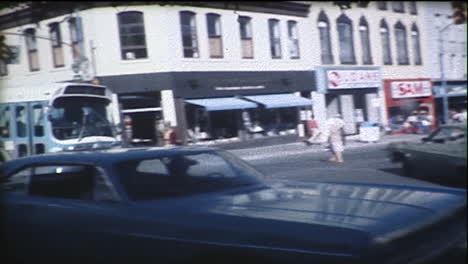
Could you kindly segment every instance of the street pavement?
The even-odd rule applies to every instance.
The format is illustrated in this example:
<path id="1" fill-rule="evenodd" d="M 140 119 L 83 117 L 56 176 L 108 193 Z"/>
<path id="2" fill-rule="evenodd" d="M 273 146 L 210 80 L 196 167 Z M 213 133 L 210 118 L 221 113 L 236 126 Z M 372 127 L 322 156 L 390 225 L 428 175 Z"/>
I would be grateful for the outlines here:
<path id="1" fill-rule="evenodd" d="M 234 149 L 230 149 L 229 151 L 248 161 L 271 158 L 281 156 L 285 156 L 311 153 L 318 152 L 326 152 L 325 145 L 313 145 L 309 146 L 301 141 L 297 142 L 264 146 L 257 146 L 252 148 Z M 363 142 L 359 140 L 359 136 L 348 136 L 346 139 L 345 151 L 352 149 L 380 146 L 388 144 L 392 142 L 407 141 L 418 141 L 427 135 L 415 134 L 403 134 L 399 135 L 383 135 L 378 142 Z"/>

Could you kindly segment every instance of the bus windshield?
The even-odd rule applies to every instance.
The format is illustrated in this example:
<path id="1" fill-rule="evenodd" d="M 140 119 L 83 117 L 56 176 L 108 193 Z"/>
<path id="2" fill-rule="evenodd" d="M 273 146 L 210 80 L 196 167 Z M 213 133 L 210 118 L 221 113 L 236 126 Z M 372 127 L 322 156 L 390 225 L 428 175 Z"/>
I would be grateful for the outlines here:
<path id="1" fill-rule="evenodd" d="M 113 132 L 111 123 L 108 117 L 106 108 L 110 103 L 107 99 L 87 97 L 62 97 L 55 100 L 49 111 L 49 119 L 51 122 L 53 134 L 58 140 L 75 139 L 80 140 L 85 137 L 96 136 L 104 136 L 113 137 Z"/>

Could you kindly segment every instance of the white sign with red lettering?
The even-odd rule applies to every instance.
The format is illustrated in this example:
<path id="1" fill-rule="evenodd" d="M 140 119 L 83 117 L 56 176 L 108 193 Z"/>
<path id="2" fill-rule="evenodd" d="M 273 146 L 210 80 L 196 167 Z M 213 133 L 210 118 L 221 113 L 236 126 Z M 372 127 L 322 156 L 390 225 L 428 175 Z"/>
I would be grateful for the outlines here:
<path id="1" fill-rule="evenodd" d="M 424 97 L 432 95 L 431 82 L 429 81 L 398 81 L 391 83 L 391 89 L 392 97 L 397 99 L 401 98 Z"/>
<path id="2" fill-rule="evenodd" d="M 379 87 L 381 83 L 380 72 L 377 70 L 329 70 L 327 72 L 328 88 L 331 89 L 357 88 L 370 88 Z"/>

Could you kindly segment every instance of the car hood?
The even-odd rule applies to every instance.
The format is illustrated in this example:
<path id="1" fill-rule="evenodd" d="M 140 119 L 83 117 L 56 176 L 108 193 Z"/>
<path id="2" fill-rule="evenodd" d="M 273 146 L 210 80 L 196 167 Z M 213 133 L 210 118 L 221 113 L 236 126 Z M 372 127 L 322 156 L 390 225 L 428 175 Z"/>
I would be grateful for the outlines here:
<path id="1" fill-rule="evenodd" d="M 299 185 L 281 185 L 265 189 L 233 192 L 199 197 L 183 198 L 171 205 L 172 209 L 183 213 L 184 217 L 178 220 L 186 226 L 188 220 L 192 226 L 205 227 L 207 231 L 203 235 L 204 239 L 210 238 L 230 242 L 249 241 L 272 247 L 280 247 L 283 243 L 296 248 L 344 252 L 351 252 L 367 245 L 372 242 L 384 242 L 398 238 L 401 234 L 413 231 L 425 225 L 436 222 L 457 210 L 465 207 L 466 194 L 464 190 L 448 188 L 419 188 L 364 184 L 307 183 Z M 152 202 L 143 202 L 148 207 Z"/>

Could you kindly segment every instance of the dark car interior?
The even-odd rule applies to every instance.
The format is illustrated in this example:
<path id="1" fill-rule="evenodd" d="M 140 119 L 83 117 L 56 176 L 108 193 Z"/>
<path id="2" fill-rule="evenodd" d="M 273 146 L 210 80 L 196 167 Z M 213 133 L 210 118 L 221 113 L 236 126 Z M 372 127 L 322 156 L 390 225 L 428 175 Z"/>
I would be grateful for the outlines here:
<path id="1" fill-rule="evenodd" d="M 79 166 L 79 167 L 65 171 L 55 170 L 42 174 L 31 177 L 31 181 L 29 187 L 29 194 L 32 195 L 72 199 L 93 199 L 93 190 L 94 186 L 93 173 L 91 167 Z"/>

